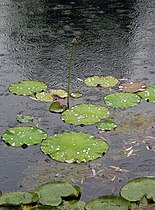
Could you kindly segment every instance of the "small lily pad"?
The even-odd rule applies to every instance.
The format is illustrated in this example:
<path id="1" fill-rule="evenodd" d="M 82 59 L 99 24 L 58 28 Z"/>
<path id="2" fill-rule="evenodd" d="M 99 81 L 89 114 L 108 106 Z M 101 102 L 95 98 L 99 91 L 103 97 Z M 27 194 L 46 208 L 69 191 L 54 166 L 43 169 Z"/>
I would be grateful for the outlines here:
<path id="1" fill-rule="evenodd" d="M 67 106 L 63 104 L 62 104 L 59 102 L 54 102 L 50 105 L 49 109 L 50 111 L 56 113 L 60 113 L 64 112 L 67 108 Z"/>
<path id="2" fill-rule="evenodd" d="M 124 92 L 127 92 L 132 93 L 144 91 L 146 88 L 147 87 L 146 84 L 139 82 L 128 82 L 121 84 L 119 87 L 120 90 Z"/>
<path id="3" fill-rule="evenodd" d="M 36 193 L 38 194 L 39 198 L 39 203 L 43 205 L 57 206 L 61 204 L 63 200 L 68 200 L 77 199 L 80 193 L 80 188 L 71 184 L 67 183 L 59 182 L 50 182 L 40 186 L 36 189 Z"/>
<path id="4" fill-rule="evenodd" d="M 37 100 L 39 100 L 45 102 L 53 102 L 54 98 L 53 100 L 53 97 L 51 93 L 44 92 L 40 92 L 42 93 L 37 93 L 36 96 Z"/>
<path id="5" fill-rule="evenodd" d="M 89 125 L 94 124 L 98 122 L 102 119 L 108 117 L 110 113 L 109 114 L 109 110 L 101 105 L 89 104 L 80 104 L 73 107 L 72 107 L 64 112 L 63 112 L 61 117 L 66 123 L 70 124 L 81 125 L 81 124 L 85 125 Z"/>
<path id="6" fill-rule="evenodd" d="M 59 206 L 58 209 L 62 210 L 66 209 L 67 210 L 84 210 L 85 204 L 85 202 L 81 201 L 67 201 L 63 202 L 63 205 Z"/>
<path id="7" fill-rule="evenodd" d="M 128 210 L 130 206 L 130 202 L 119 196 L 101 196 L 103 197 L 96 198 L 88 202 L 85 207 L 86 210 Z"/>
<path id="8" fill-rule="evenodd" d="M 155 178 L 141 177 L 130 181 L 122 187 L 120 192 L 121 196 L 130 201 L 140 201 L 144 196 L 148 199 L 155 201 Z"/>
<path id="9" fill-rule="evenodd" d="M 23 126 L 21 127 L 17 127 L 6 130 L 2 137 L 3 141 L 10 144 L 11 146 L 15 146 L 32 145 L 37 144 L 41 142 L 41 141 L 47 137 L 47 136 L 46 132 L 36 127 Z"/>
<path id="10" fill-rule="evenodd" d="M 81 132 L 64 132 L 66 133 L 57 134 L 47 137 L 47 139 L 42 142 L 41 146 L 41 150 L 46 154 L 47 154 L 54 159 L 63 162 L 71 163 L 76 162 L 80 163 L 81 162 L 85 162 L 96 159 L 102 156 L 108 149 L 108 145 L 101 139 L 95 137 L 89 134 L 88 134 Z"/>
<path id="11" fill-rule="evenodd" d="M 108 106 L 112 106 L 114 108 L 126 108 L 135 106 L 139 104 L 140 102 L 140 97 L 135 94 L 129 93 L 114 93 L 116 94 L 111 94 L 106 96 L 104 99 L 105 102 Z"/>
<path id="12" fill-rule="evenodd" d="M 54 96 L 55 95 L 56 95 L 61 98 L 65 98 L 69 95 L 68 94 L 65 90 L 59 89 L 51 89 L 50 92 L 50 94 Z"/>
<path id="13" fill-rule="evenodd" d="M 10 192 L 5 194 L 0 197 L 0 205 L 17 205 L 28 204 L 36 202 L 38 199 L 38 195 L 36 193 L 28 192 L 22 192 L 16 191 L 18 192 Z"/>
<path id="14" fill-rule="evenodd" d="M 145 91 L 137 94 L 139 95 L 139 96 L 144 99 L 148 101 L 148 102 L 152 102 L 155 103 L 155 85 L 153 86 L 151 86 L 147 87 Z"/>
<path id="15" fill-rule="evenodd" d="M 37 80 L 33 81 L 29 80 L 26 80 L 22 81 L 16 82 L 10 85 L 9 87 L 9 91 L 15 94 L 20 95 L 32 95 L 39 92 L 43 91 L 47 89 L 47 85 L 44 83 Z"/>
<path id="16" fill-rule="evenodd" d="M 82 97 L 82 93 L 78 92 L 79 91 L 75 91 L 71 93 L 70 92 L 70 96 L 74 98 L 78 98 Z"/>
<path id="17" fill-rule="evenodd" d="M 97 86 L 105 88 L 111 87 L 115 86 L 118 82 L 119 81 L 115 78 L 111 76 L 103 77 L 102 75 L 101 77 L 97 76 L 91 76 L 93 77 L 89 77 L 84 80 L 84 82 L 87 86 L 91 87 L 95 87 Z"/>
<path id="18" fill-rule="evenodd" d="M 97 128 L 103 130 L 108 131 L 112 130 L 118 126 L 116 124 L 113 120 L 109 119 L 107 120 L 102 121 L 104 122 L 98 123 Z"/>
<path id="19" fill-rule="evenodd" d="M 18 114 L 16 118 L 17 121 L 22 123 L 33 122 L 33 121 L 35 118 L 36 117 L 28 115 L 22 114 Z"/>

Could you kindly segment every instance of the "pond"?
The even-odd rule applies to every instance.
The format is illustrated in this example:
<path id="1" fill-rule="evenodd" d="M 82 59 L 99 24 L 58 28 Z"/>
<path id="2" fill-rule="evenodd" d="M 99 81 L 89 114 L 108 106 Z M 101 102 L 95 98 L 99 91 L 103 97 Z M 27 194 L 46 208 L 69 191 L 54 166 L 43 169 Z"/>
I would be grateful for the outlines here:
<path id="1" fill-rule="evenodd" d="M 60 119 L 59 115 L 48 112 L 49 103 L 46 103 L 34 101 L 27 97 L 14 95 L 8 91 L 8 86 L 14 82 L 26 79 L 44 81 L 51 88 L 58 88 L 67 89 L 67 82 L 69 61 L 71 49 L 71 42 L 73 37 L 77 37 L 78 42 L 75 51 L 71 81 L 71 90 L 78 90 L 83 93 L 83 98 L 71 100 L 71 106 L 80 103 L 89 103 L 104 104 L 103 97 L 107 94 L 105 90 L 101 90 L 97 88 L 89 88 L 84 85 L 82 80 L 89 76 L 96 75 L 111 75 L 117 78 L 122 82 L 127 81 L 139 81 L 151 85 L 155 85 L 155 63 L 154 59 L 155 49 L 154 41 L 155 37 L 155 29 L 154 25 L 155 15 L 155 4 L 154 0 L 132 0 L 128 1 L 122 0 L 98 0 L 94 1 L 90 0 L 79 0 L 75 1 L 63 0 L 34 0 L 0 0 L 0 114 L 0 135 L 2 135 L 6 129 L 21 125 L 15 120 L 18 113 L 33 115 L 37 118 L 32 124 L 38 126 L 44 130 L 50 135 L 70 131 L 83 131 L 98 136 L 106 137 L 108 143 L 110 148 L 106 155 L 101 158 L 87 163 L 75 164 L 60 163 L 51 159 L 40 151 L 39 145 L 32 146 L 25 149 L 10 147 L 1 141 L 0 144 L 0 161 L 1 165 L 0 176 L 0 189 L 4 192 L 16 190 L 32 190 L 37 186 L 50 180 L 59 180 L 77 184 L 82 187 L 82 200 L 87 201 L 95 196 L 111 194 L 117 195 L 121 186 L 130 179 L 141 176 L 155 176 L 155 104 L 144 101 L 139 105 L 135 107 L 127 109 L 111 109 L 111 116 L 119 126 L 114 131 L 108 132 L 99 132 L 95 125 L 91 126 L 75 126 L 67 124 Z"/>

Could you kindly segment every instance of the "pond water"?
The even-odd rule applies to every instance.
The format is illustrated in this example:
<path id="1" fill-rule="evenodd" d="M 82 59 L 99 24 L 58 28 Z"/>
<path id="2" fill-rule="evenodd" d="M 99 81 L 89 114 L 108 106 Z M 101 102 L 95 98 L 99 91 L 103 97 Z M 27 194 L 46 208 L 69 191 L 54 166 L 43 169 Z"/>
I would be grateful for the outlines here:
<path id="1" fill-rule="evenodd" d="M 109 152 L 103 157 L 85 164 L 69 164 L 56 162 L 41 152 L 38 145 L 24 149 L 10 147 L 1 142 L 0 145 L 0 189 L 5 192 L 16 190 L 31 190 L 35 187 L 50 180 L 60 180 L 74 183 L 82 187 L 82 199 L 86 201 L 90 199 L 94 196 L 110 194 L 118 194 L 120 187 L 128 180 L 140 176 L 155 176 L 155 104 L 149 103 L 143 101 L 139 106 L 124 110 L 111 110 L 111 116 L 116 121 L 119 126 L 114 132 L 99 133 L 95 125 L 82 127 L 69 125 L 61 121 L 59 115 L 50 113 L 48 104 L 31 100 L 28 97 L 16 96 L 8 92 L 8 86 L 12 83 L 24 79 L 36 79 L 46 82 L 50 88 L 67 88 L 67 80 L 69 60 L 71 49 L 71 42 L 73 37 L 77 37 L 78 41 L 75 53 L 71 85 L 71 90 L 80 90 L 84 95 L 82 99 L 75 99 L 71 101 L 71 105 L 83 102 L 103 104 L 103 98 L 106 94 L 106 91 L 102 91 L 97 88 L 87 88 L 80 80 L 92 75 L 111 75 L 116 77 L 122 81 L 141 81 L 149 85 L 155 84 L 155 41 L 155 0 L 132 0 L 128 1 L 122 0 L 98 0 L 94 1 L 90 0 L 78 0 L 74 1 L 64 0 L 0 0 L 0 114 L 0 135 L 2 135 L 7 128 L 21 125 L 16 120 L 17 113 L 32 114 L 38 118 L 33 124 L 38 126 L 46 131 L 50 135 L 67 131 L 82 131 L 97 135 L 106 137 L 107 141 L 110 146 Z"/>

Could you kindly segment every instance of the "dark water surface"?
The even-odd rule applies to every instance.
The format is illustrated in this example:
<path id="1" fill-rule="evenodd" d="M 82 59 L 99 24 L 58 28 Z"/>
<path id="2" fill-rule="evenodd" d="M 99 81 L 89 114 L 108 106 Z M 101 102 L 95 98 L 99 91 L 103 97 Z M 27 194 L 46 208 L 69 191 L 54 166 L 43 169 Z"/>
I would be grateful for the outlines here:
<path id="1" fill-rule="evenodd" d="M 45 0 L 0 0 L 0 135 L 2 135 L 7 128 L 20 125 L 16 120 L 17 113 L 32 114 L 39 119 L 33 125 L 38 125 L 49 134 L 60 133 L 66 131 L 82 131 L 98 135 L 106 136 L 110 145 L 110 150 L 104 157 L 86 164 L 65 164 L 54 161 L 40 151 L 38 145 L 24 149 L 20 148 L 13 148 L 6 145 L 2 142 L 0 144 L 0 186 L 1 191 L 26 190 L 30 190 L 39 184 L 52 180 L 60 180 L 72 182 L 82 186 L 82 200 L 89 200 L 94 196 L 108 194 L 117 194 L 121 186 L 129 179 L 139 176 L 155 176 L 155 104 L 142 102 L 139 106 L 125 110 L 112 110 L 111 116 L 119 125 L 115 132 L 99 134 L 95 125 L 82 127 L 78 126 L 71 126 L 66 124 L 60 120 L 59 116 L 48 112 L 49 104 L 33 101 L 26 97 L 16 96 L 8 92 L 7 88 L 11 83 L 24 79 L 36 79 L 46 82 L 50 88 L 67 88 L 67 81 L 68 67 L 71 48 L 71 40 L 75 35 L 78 39 L 78 44 L 76 50 L 74 61 L 74 67 L 72 75 L 72 90 L 78 89 L 85 94 L 80 101 L 76 99 L 72 101 L 72 105 L 83 102 L 99 103 L 103 105 L 103 96 L 107 93 L 96 88 L 92 89 L 87 88 L 78 78 L 83 79 L 93 74 L 100 75 L 112 75 L 121 80 L 138 81 L 142 81 L 149 85 L 155 84 L 155 0 L 98 0 L 94 1 L 88 0 L 75 1 L 61 0 L 57 1 Z M 123 171 L 118 171 L 114 168 L 109 166 L 115 166 L 120 167 Z"/>

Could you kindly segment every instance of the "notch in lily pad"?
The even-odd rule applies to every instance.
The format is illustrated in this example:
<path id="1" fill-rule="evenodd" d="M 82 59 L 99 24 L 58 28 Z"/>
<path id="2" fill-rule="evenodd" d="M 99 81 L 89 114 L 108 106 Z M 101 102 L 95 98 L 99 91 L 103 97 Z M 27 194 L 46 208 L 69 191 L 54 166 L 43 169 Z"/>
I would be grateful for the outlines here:
<path id="1" fill-rule="evenodd" d="M 146 88 L 147 87 L 145 83 L 137 82 L 128 82 L 120 84 L 119 89 L 123 92 L 134 93 L 144 91 Z"/>
<path id="2" fill-rule="evenodd" d="M 54 102 L 50 105 L 49 110 L 50 111 L 56 113 L 60 113 L 64 112 L 67 108 L 67 106 L 63 104 L 60 104 L 62 103 L 55 101 L 57 102 Z"/>
<path id="3" fill-rule="evenodd" d="M 115 122 L 111 119 L 106 119 L 108 120 L 104 120 L 103 122 L 98 123 L 97 128 L 101 130 L 108 131 L 115 129 L 117 126 Z"/>
<path id="4" fill-rule="evenodd" d="M 80 132 L 64 132 L 66 133 L 57 134 L 50 136 L 45 140 L 41 143 L 41 149 L 44 153 L 49 155 L 52 158 L 58 161 L 70 163 L 76 162 L 80 163 L 81 162 L 87 162 L 91 160 L 94 160 L 104 155 L 108 150 L 108 144 L 102 139 L 97 138 L 94 136 L 86 133 Z"/>
<path id="5" fill-rule="evenodd" d="M 15 94 L 20 95 L 29 95 L 27 96 L 43 91 L 47 89 L 47 85 L 43 82 L 41 82 L 37 80 L 33 81 L 29 80 L 21 80 L 23 81 L 16 82 L 10 85 L 8 89 L 9 89 L 9 91 Z"/>
<path id="6" fill-rule="evenodd" d="M 151 102 L 155 103 L 155 85 L 153 86 L 151 86 L 147 87 L 145 91 L 138 93 L 139 96 L 149 102 Z"/>

